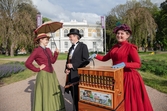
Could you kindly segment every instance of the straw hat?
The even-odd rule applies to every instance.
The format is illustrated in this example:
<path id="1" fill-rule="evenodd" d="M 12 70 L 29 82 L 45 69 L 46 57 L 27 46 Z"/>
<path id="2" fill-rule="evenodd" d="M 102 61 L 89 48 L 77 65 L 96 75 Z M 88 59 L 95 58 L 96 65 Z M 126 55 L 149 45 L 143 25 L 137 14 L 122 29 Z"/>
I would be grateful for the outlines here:
<path id="1" fill-rule="evenodd" d="M 35 37 L 34 42 L 38 44 L 39 43 L 39 39 L 44 38 L 50 38 L 50 36 L 44 33 L 40 33 L 42 34 L 38 34 L 36 38 Z"/>

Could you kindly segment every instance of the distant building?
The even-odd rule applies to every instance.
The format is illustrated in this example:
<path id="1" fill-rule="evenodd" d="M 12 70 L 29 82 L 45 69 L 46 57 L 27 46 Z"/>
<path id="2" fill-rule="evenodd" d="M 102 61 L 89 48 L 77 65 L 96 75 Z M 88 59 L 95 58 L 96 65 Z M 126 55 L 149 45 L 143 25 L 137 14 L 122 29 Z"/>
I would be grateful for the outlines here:
<path id="1" fill-rule="evenodd" d="M 103 52 L 103 28 L 102 30 L 101 25 L 93 24 L 88 24 L 86 20 L 84 20 L 81 22 L 79 22 L 75 20 L 71 20 L 70 22 L 59 21 L 63 23 L 63 28 L 62 28 L 54 33 L 52 33 L 53 37 L 54 38 L 51 38 L 49 43 L 48 46 L 53 52 L 55 49 L 55 44 L 56 42 L 56 44 L 58 48 L 61 53 L 65 53 L 68 52 L 69 47 L 70 49 L 71 44 L 67 35 L 69 32 L 71 28 L 76 28 L 80 30 L 80 34 L 84 35 L 83 36 L 80 40 L 82 42 L 86 44 L 87 44 L 89 52 L 95 52 L 95 51 L 99 52 Z M 55 41 L 55 43 L 53 42 Z"/>

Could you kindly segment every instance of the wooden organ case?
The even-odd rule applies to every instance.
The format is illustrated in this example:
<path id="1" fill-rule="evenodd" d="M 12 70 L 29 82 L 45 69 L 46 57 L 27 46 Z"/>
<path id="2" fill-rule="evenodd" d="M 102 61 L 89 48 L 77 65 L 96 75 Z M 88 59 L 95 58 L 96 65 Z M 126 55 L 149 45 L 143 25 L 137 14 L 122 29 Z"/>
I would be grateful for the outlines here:
<path id="1" fill-rule="evenodd" d="M 79 107 L 79 111 L 124 111 L 124 99 L 123 80 L 123 68 L 115 69 L 114 69 L 109 66 L 100 66 L 98 67 L 90 67 L 78 68 L 78 74 L 80 75 L 79 90 L 79 101 L 78 105 Z"/>

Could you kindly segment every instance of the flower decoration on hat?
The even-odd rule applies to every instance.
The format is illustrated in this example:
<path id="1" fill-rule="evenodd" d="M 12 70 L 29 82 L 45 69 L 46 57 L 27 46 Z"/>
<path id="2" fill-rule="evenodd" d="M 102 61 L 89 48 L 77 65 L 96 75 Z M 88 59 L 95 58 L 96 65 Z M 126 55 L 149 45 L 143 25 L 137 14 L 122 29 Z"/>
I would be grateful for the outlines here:
<path id="1" fill-rule="evenodd" d="M 123 25 L 118 25 L 118 26 L 114 28 L 113 33 L 115 33 L 115 34 L 119 31 L 117 30 L 121 30 L 128 31 L 131 35 L 132 33 L 132 32 L 129 26 L 125 24 L 121 24 Z"/>

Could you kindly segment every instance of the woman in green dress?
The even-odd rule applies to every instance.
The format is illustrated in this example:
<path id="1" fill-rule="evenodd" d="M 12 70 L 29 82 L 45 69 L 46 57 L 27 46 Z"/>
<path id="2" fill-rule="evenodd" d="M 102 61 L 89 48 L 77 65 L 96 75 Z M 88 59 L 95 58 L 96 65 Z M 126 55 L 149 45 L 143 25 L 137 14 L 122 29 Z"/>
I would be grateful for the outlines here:
<path id="1" fill-rule="evenodd" d="M 49 41 L 49 38 L 51 38 L 44 33 L 40 34 L 39 34 L 34 40 L 35 44 L 36 43 L 40 45 L 36 48 L 34 50 L 28 58 L 25 63 L 25 66 L 29 69 L 33 71 L 38 73 L 36 79 L 35 89 L 33 107 L 33 111 L 65 111 L 64 99 L 62 93 L 59 82 L 58 81 L 54 70 L 52 66 L 56 61 L 59 53 L 57 47 L 53 55 L 50 49 L 46 47 Z M 37 67 L 32 64 L 34 59 L 39 66 L 40 67 Z"/>

